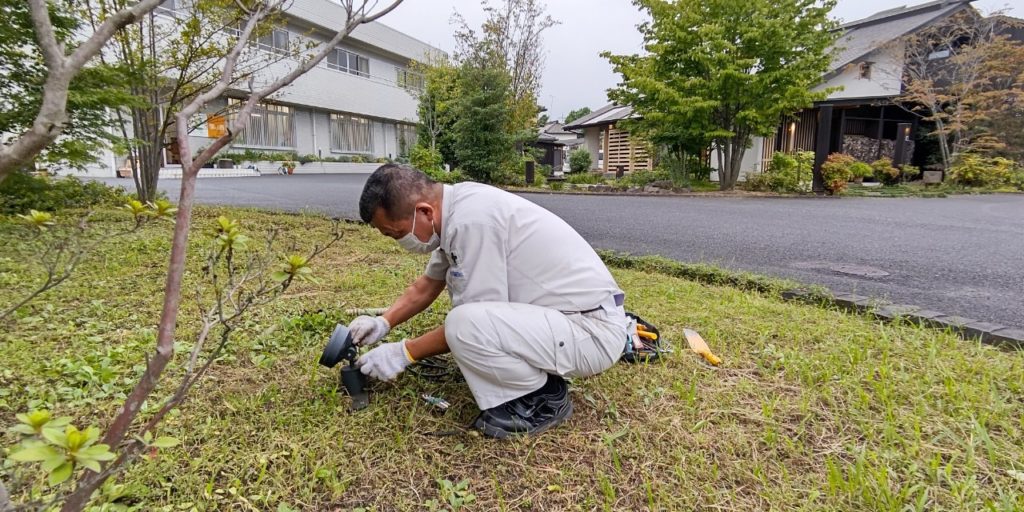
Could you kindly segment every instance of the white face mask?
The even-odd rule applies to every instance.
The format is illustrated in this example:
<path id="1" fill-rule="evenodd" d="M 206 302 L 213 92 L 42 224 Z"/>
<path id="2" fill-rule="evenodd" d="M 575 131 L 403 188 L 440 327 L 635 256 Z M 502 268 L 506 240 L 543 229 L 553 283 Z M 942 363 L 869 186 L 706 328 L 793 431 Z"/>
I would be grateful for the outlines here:
<path id="1" fill-rule="evenodd" d="M 414 210 L 413 217 L 413 223 L 412 230 L 407 234 L 397 240 L 400 246 L 408 251 L 415 253 L 428 253 L 438 248 L 440 244 L 440 240 L 438 235 L 433 229 L 433 223 L 431 223 L 432 228 L 430 240 L 424 242 L 418 239 L 415 234 L 416 216 L 416 210 Z"/>

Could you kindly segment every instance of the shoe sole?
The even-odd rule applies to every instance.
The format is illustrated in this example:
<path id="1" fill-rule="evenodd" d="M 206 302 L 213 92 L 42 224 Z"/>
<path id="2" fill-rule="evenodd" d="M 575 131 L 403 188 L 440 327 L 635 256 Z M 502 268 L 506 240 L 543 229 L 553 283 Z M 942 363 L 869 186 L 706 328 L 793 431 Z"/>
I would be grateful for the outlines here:
<path id="1" fill-rule="evenodd" d="M 552 421 L 534 430 L 525 432 L 510 432 L 505 430 L 482 422 L 478 419 L 474 424 L 475 428 L 482 432 L 484 436 L 496 439 L 505 439 L 515 436 L 523 436 L 538 435 L 559 425 L 571 417 L 573 413 L 572 401 L 569 401 L 566 408 L 565 413 L 561 415 Z"/>

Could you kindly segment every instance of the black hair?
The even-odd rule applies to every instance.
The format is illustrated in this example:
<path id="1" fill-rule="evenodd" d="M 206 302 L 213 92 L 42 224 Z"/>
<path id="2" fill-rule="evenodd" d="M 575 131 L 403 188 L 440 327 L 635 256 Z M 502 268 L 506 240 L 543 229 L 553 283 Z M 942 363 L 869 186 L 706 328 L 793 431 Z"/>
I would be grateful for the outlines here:
<path id="1" fill-rule="evenodd" d="M 361 219 L 369 224 L 378 208 L 383 208 L 388 217 L 393 220 L 411 214 L 413 206 L 428 194 L 436 182 L 422 172 L 408 165 L 391 163 L 380 166 L 369 178 L 362 191 L 359 203 L 359 211 Z"/>

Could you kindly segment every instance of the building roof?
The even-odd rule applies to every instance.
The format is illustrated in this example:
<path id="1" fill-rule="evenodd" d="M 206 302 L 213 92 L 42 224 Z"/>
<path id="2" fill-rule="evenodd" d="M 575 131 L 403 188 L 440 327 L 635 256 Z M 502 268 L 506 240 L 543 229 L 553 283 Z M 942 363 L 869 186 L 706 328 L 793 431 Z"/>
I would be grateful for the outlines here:
<path id="1" fill-rule="evenodd" d="M 613 104 L 609 104 L 591 113 L 576 120 L 569 124 L 563 126 L 563 129 L 570 130 L 583 128 L 589 126 L 595 126 L 614 123 L 620 120 L 635 117 L 633 113 L 632 107 Z"/>
<path id="2" fill-rule="evenodd" d="M 831 71 L 824 77 L 827 79 L 868 54 L 922 27 L 970 7 L 971 0 L 938 0 L 914 6 L 903 6 L 879 12 L 863 19 L 844 24 L 836 30 L 844 32 L 834 46 L 840 49 L 836 54 L 831 65 Z"/>
<path id="3" fill-rule="evenodd" d="M 379 22 L 372 22 L 367 24 L 360 25 L 353 30 L 349 37 L 402 58 L 424 62 L 433 56 L 445 54 L 439 49 Z M 288 15 L 294 16 L 308 23 L 322 28 L 329 32 L 337 32 L 342 28 L 346 18 L 344 6 L 329 0 L 292 0 L 286 11 Z"/>
<path id="4" fill-rule="evenodd" d="M 575 132 L 565 130 L 563 124 L 556 121 L 555 122 L 551 122 L 542 127 L 541 132 L 543 134 L 547 134 L 556 136 L 561 135 L 576 135 Z"/>

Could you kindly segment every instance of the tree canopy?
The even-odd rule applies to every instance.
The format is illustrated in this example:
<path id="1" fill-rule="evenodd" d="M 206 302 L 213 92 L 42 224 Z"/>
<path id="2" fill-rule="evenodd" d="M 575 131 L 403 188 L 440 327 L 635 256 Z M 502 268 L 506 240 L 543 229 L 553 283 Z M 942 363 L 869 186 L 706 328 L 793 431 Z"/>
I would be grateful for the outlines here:
<path id="1" fill-rule="evenodd" d="M 828 68 L 832 57 L 829 50 L 836 38 L 835 23 L 828 15 L 835 1 L 817 2 L 813 0 L 635 0 L 635 4 L 650 15 L 651 20 L 638 26 L 644 40 L 645 54 L 621 55 L 603 54 L 622 77 L 621 84 L 609 92 L 609 99 L 631 107 L 642 118 L 629 126 L 652 142 L 693 151 L 710 146 L 717 152 L 720 187 L 731 190 L 739 176 L 742 157 L 754 135 L 770 135 L 782 119 L 826 96 L 827 91 L 811 92 Z"/>

